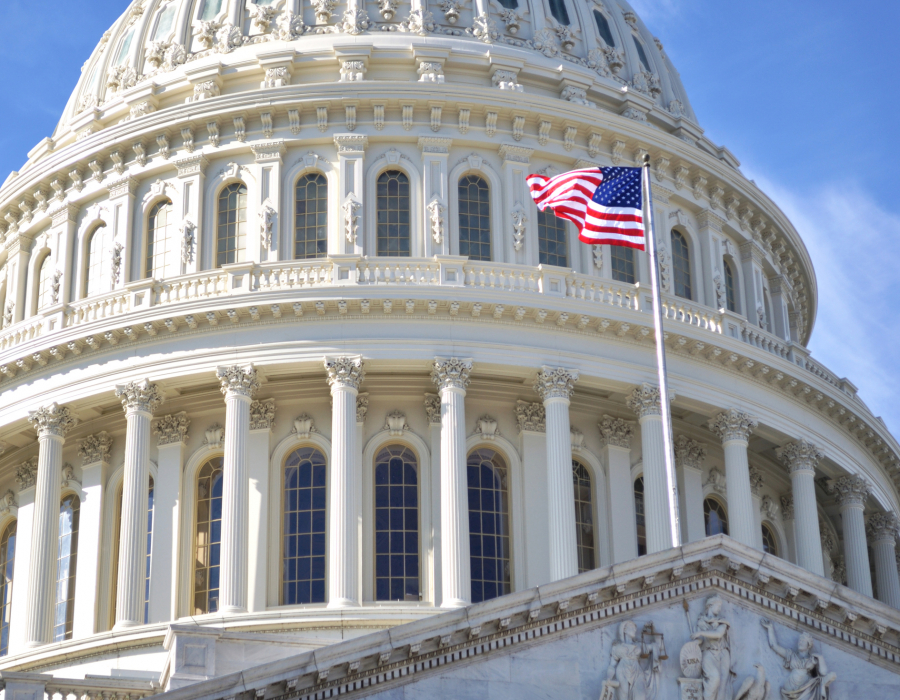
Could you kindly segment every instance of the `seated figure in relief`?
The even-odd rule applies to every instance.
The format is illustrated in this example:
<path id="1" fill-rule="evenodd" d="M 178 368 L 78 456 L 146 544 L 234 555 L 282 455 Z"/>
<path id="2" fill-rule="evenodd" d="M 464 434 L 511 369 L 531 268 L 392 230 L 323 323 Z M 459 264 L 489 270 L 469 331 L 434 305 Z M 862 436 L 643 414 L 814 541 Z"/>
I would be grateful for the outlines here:
<path id="1" fill-rule="evenodd" d="M 799 638 L 797 651 L 786 649 L 778 645 L 772 623 L 765 619 L 760 622 L 767 631 L 769 644 L 773 651 L 783 659 L 784 667 L 790 671 L 787 681 L 781 690 L 783 700 L 820 700 L 828 698 L 828 685 L 836 679 L 836 673 L 828 673 L 826 665 L 821 655 L 812 653 L 813 639 L 808 633 L 802 633 Z"/>

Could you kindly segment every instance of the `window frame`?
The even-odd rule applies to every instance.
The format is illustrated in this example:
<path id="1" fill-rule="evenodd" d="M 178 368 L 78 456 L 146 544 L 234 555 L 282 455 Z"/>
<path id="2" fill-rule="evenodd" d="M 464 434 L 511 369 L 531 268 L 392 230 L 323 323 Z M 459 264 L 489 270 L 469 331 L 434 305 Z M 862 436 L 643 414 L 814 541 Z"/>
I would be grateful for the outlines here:
<path id="1" fill-rule="evenodd" d="M 81 299 L 88 299 L 91 295 L 90 291 L 91 271 L 91 246 L 96 235 L 103 230 L 110 228 L 106 221 L 101 219 L 90 222 L 83 239 L 83 251 L 81 268 L 82 274 L 80 282 Z M 103 267 L 108 255 L 104 255 L 105 251 L 101 250 L 99 263 L 97 267 L 101 272 L 101 280 L 103 279 L 102 274 Z M 100 290 L 94 295 L 100 295 L 112 290 Z M 105 236 L 106 232 L 101 235 Z"/>
<path id="2" fill-rule="evenodd" d="M 697 295 L 696 280 L 693 263 L 693 249 L 692 242 L 689 235 L 677 227 L 670 229 L 669 241 L 669 245 L 671 260 L 672 272 L 672 295 L 690 301 L 694 301 L 694 297 Z M 688 280 L 688 285 L 689 295 L 685 296 L 678 293 L 678 269 L 676 263 L 675 240 L 675 233 L 684 241 L 686 252 L 684 259 L 687 266 L 686 273 Z"/>
<path id="3" fill-rule="evenodd" d="M 191 518 L 193 525 L 187 554 L 190 565 L 188 570 L 187 583 L 188 609 L 192 611 L 188 615 L 195 616 L 201 613 L 192 612 L 194 608 L 195 592 L 194 583 L 197 571 L 196 560 L 196 554 L 199 508 L 198 510 L 199 484 L 200 476 L 204 467 L 214 459 L 218 458 L 222 460 L 222 468 L 224 476 L 224 464 L 225 456 L 223 451 L 217 450 L 210 454 L 206 454 L 199 460 L 199 464 L 190 476 L 194 484 L 191 503 Z M 216 613 L 211 613 L 207 610 L 204 614 L 218 614 L 218 609 Z M 207 584 L 207 606 L 209 588 Z M 221 570 L 221 553 L 219 566 Z M 217 590 L 221 591 L 221 584 Z M 221 534 L 219 542 L 221 546 Z M 206 569 L 211 568 L 207 565 Z"/>
<path id="4" fill-rule="evenodd" d="M 724 534 L 729 536 L 730 528 L 727 503 L 724 499 L 714 492 L 704 494 L 702 503 L 704 522 L 704 537 L 715 536 L 719 534 Z M 724 512 L 724 520 L 725 530 L 721 533 L 707 534 L 708 529 L 707 522 L 706 505 L 707 501 L 714 503 Z"/>
<path id="5" fill-rule="evenodd" d="M 251 206 L 250 189 L 246 182 L 239 178 L 229 178 L 214 190 L 214 195 L 211 201 L 213 213 L 211 264 L 213 270 L 222 269 L 223 266 L 245 262 L 248 250 L 250 235 L 250 210 Z M 219 219 L 220 211 L 220 202 L 223 192 L 236 185 L 244 187 L 245 204 L 244 208 L 245 216 L 244 221 L 245 229 L 243 234 L 244 244 L 243 248 L 239 247 L 237 242 L 239 237 L 235 227 L 235 258 L 233 262 L 219 264 L 219 253 L 218 249 L 220 225 Z M 245 260 L 239 260 L 239 254 L 243 249 Z M 236 227 L 240 222 L 235 220 Z M 240 211 L 239 207 L 233 211 Z"/>
<path id="6" fill-rule="evenodd" d="M 171 245 L 174 241 L 173 231 L 175 220 L 175 209 L 173 200 L 169 197 L 159 197 L 150 202 L 145 208 L 143 245 L 141 252 L 141 279 L 161 279 L 165 276 L 155 276 L 152 267 L 148 274 L 149 253 L 148 249 L 150 244 L 151 222 L 155 212 L 161 205 L 168 203 L 169 210 L 165 226 L 166 234 L 166 247 L 162 254 L 163 258 L 164 270 L 168 267 L 168 257 L 173 254 L 175 248 Z M 159 227 L 155 227 L 152 231 L 156 231 Z M 156 242 L 154 237 L 154 249 L 156 246 Z"/>
<path id="7" fill-rule="evenodd" d="M 331 219 L 331 204 L 332 184 L 327 173 L 321 169 L 312 167 L 304 167 L 289 180 L 291 184 L 291 197 L 292 217 L 288 224 L 290 253 L 289 260 L 314 260 L 326 258 L 330 255 Z M 297 231 L 296 221 L 298 216 L 297 205 L 297 187 L 302 179 L 311 176 L 323 177 L 325 190 L 325 212 L 326 216 L 325 229 L 325 251 L 323 255 L 312 258 L 297 258 L 296 253 Z"/>
<path id="8" fill-rule="evenodd" d="M 535 224 L 537 237 L 536 243 L 537 261 L 538 265 L 546 265 L 568 270 L 573 269 L 573 253 L 570 234 L 569 222 L 555 215 L 549 208 L 542 212 L 538 210 Z M 542 262 L 541 257 L 541 216 L 551 216 L 562 223 L 563 239 L 566 246 L 566 258 L 565 265 L 559 265 L 553 262 Z"/>
<path id="9" fill-rule="evenodd" d="M 374 175 L 372 190 L 373 205 L 371 209 L 373 213 L 371 232 L 373 241 L 372 256 L 378 258 L 403 258 L 418 257 L 419 252 L 415 233 L 417 226 L 416 205 L 418 189 L 418 179 L 411 174 L 407 168 L 403 167 L 398 163 L 382 166 Z M 379 252 L 378 212 L 379 214 L 378 193 L 379 180 L 382 176 L 392 172 L 400 173 L 407 178 L 408 196 L 408 211 L 409 251 L 408 255 L 387 254 L 382 256 Z"/>
<path id="10" fill-rule="evenodd" d="M 590 506 L 590 510 L 592 521 L 591 523 L 593 532 L 593 552 L 594 566 L 590 569 L 585 569 L 585 571 L 593 570 L 602 566 L 602 562 L 599 524 L 598 517 L 598 487 L 596 471 L 590 463 L 579 454 L 573 451 L 572 459 L 573 467 L 573 479 L 574 477 L 574 466 L 577 462 L 587 474 L 589 479 Z M 577 511 L 576 513 L 576 529 L 579 523 Z M 578 502 L 577 493 L 575 499 L 576 505 Z M 576 541 L 576 545 L 580 546 Z"/>
<path id="11" fill-rule="evenodd" d="M 61 517 L 63 504 L 69 499 L 73 498 L 78 502 L 74 510 L 72 534 L 74 535 L 67 557 L 71 560 L 68 578 L 68 589 L 66 601 L 66 619 L 63 637 L 60 639 L 56 639 L 56 611 L 60 603 L 58 598 L 59 578 L 59 547 L 60 537 L 58 532 L 56 553 L 57 569 L 53 611 L 52 634 L 53 642 L 67 641 L 73 638 L 77 583 L 80 530 L 81 525 L 80 520 L 81 514 L 80 510 L 84 499 L 83 494 L 72 489 L 63 489 L 60 496 L 59 513 Z"/>
<path id="12" fill-rule="evenodd" d="M 592 15 L 593 27 L 597 37 L 602 41 L 606 47 L 617 49 L 616 38 L 614 31 L 615 24 L 607 14 L 604 7 L 595 2 L 590 9 Z M 608 43 L 606 39 L 601 32 L 596 19 L 593 15 L 600 14 L 604 19 L 612 40 L 612 44 Z"/>
<path id="13" fill-rule="evenodd" d="M 740 313 L 739 296 L 739 281 L 732 264 L 728 259 L 723 257 L 723 283 L 725 287 L 726 295 L 726 309 L 734 313 Z M 731 281 L 731 285 L 729 285 L 729 278 Z M 729 288 L 730 286 L 730 298 L 729 295 Z"/>
<path id="14" fill-rule="evenodd" d="M 15 576 L 16 550 L 18 546 L 18 521 L 17 516 L 13 515 L 4 519 L 0 528 L 0 577 L 0 630 L 0 657 L 7 656 L 9 652 L 11 621 L 13 606 L 13 594 L 15 590 Z M 10 566 L 8 554 L 8 541 L 10 537 L 16 537 L 13 544 L 11 574 L 7 577 L 7 570 Z M 2 639 L 5 631 L 6 643 L 4 647 Z M 10 530 L 15 528 L 15 532 L 10 535 Z"/>
<path id="15" fill-rule="evenodd" d="M 462 245 L 462 237 L 461 208 L 462 202 L 460 185 L 464 179 L 472 177 L 477 178 L 484 183 L 487 189 L 487 195 L 486 199 L 488 206 L 487 227 L 489 255 L 486 259 L 482 258 L 469 258 L 470 262 L 481 263 L 495 262 L 497 257 L 494 242 L 494 232 L 495 208 L 493 187 L 489 177 L 485 173 L 471 169 L 467 169 L 456 178 L 456 195 L 453 215 L 455 219 L 456 228 L 454 239 L 454 252 L 458 255 L 464 255 L 461 251 Z"/>
<path id="16" fill-rule="evenodd" d="M 52 300 L 52 279 L 54 272 L 52 269 L 52 251 L 45 248 L 38 252 L 38 257 L 32 269 L 32 292 L 31 315 L 36 315 L 45 309 L 53 305 Z M 47 271 L 48 275 L 46 279 L 48 288 L 47 291 L 48 295 L 47 304 L 41 305 L 41 299 L 44 283 L 42 276 L 44 271 L 44 266 L 49 264 L 50 266 Z"/>

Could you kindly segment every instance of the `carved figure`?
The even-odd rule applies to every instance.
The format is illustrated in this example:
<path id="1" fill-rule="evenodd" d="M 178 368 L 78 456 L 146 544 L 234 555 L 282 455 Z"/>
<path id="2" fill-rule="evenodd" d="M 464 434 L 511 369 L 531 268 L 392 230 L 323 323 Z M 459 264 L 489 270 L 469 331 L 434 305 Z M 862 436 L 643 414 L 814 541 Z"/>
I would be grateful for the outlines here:
<path id="1" fill-rule="evenodd" d="M 808 633 L 802 633 L 798 641 L 798 647 L 796 651 L 779 646 L 773 626 L 769 620 L 763 619 L 761 623 L 766 630 L 770 648 L 783 659 L 784 668 L 790 671 L 788 678 L 781 690 L 783 700 L 825 700 L 829 697 L 828 686 L 837 678 L 835 673 L 829 673 L 822 655 L 812 653 L 813 639 Z"/>
<path id="2" fill-rule="evenodd" d="M 756 676 L 747 677 L 735 696 L 735 700 L 765 700 L 768 696 L 770 688 L 770 683 L 766 680 L 764 667 L 760 664 L 753 664 L 757 671 Z"/>
<path id="3" fill-rule="evenodd" d="M 659 650 L 655 644 L 649 645 L 649 667 L 645 670 L 640 664 L 640 659 L 644 650 L 642 644 L 635 642 L 637 628 L 634 622 L 629 620 L 620 624 L 617 641 L 612 645 L 611 660 L 601 698 L 611 700 L 652 700 L 656 697 L 659 686 L 660 675 Z"/>
<path id="4" fill-rule="evenodd" d="M 706 602 L 705 609 L 698 619 L 696 629 L 691 636 L 691 640 L 699 640 L 701 644 L 701 671 L 703 682 L 703 700 L 732 700 L 732 688 L 730 646 L 728 635 L 730 623 L 720 618 L 722 605 L 722 599 L 718 596 L 712 596 Z"/>

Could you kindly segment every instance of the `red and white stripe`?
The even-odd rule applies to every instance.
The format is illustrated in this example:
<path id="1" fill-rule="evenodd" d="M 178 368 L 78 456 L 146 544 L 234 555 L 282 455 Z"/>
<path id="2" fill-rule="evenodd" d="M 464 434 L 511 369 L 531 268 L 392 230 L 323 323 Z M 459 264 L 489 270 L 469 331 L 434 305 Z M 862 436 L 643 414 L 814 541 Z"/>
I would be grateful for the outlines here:
<path id="1" fill-rule="evenodd" d="M 599 168 L 589 168 L 566 172 L 550 178 L 537 174 L 528 175 L 527 182 L 533 198 L 541 212 L 550 207 L 556 216 L 573 222 L 579 227 L 579 240 L 589 244 L 606 244 L 624 246 L 644 251 L 644 234 L 642 213 L 640 209 L 608 207 L 601 206 L 591 199 L 603 180 L 603 174 Z"/>

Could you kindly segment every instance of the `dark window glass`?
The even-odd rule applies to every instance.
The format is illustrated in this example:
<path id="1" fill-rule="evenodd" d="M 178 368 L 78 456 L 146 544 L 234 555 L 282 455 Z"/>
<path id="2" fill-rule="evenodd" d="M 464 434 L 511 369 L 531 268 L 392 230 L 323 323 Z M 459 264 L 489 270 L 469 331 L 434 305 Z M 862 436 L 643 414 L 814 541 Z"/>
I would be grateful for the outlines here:
<path id="1" fill-rule="evenodd" d="M 471 260 L 487 261 L 491 260 L 490 211 L 489 187 L 485 180 L 475 175 L 469 175 L 462 178 L 459 182 L 459 255 L 468 256 Z"/>
<path id="2" fill-rule="evenodd" d="M 674 287 L 675 295 L 687 299 L 692 299 L 692 285 L 690 264 L 689 249 L 687 241 L 683 234 L 678 231 L 673 229 L 671 233 L 672 251 L 674 274 Z"/>
<path id="3" fill-rule="evenodd" d="M 632 284 L 636 283 L 635 266 L 635 252 L 633 248 L 615 245 L 610 247 L 611 257 L 612 276 L 614 280 L 625 283 Z"/>
<path id="4" fill-rule="evenodd" d="M 172 216 L 172 202 L 167 199 L 154 205 L 148 218 L 145 277 L 163 277 L 166 272 L 166 260 L 169 241 L 169 232 Z"/>
<path id="5" fill-rule="evenodd" d="M 638 545 L 638 556 L 644 556 L 647 552 L 645 519 L 644 498 L 644 480 L 642 476 L 635 480 L 634 485 L 635 513 Z"/>
<path id="6" fill-rule="evenodd" d="M 196 615 L 217 612 L 219 593 L 219 574 L 221 538 L 223 458 L 219 455 L 209 460 L 201 469 L 198 476 L 196 523 L 197 521 L 194 562 L 194 601 L 193 608 Z"/>
<path id="7" fill-rule="evenodd" d="M 244 256 L 246 229 L 247 188 L 243 183 L 234 183 L 224 188 L 219 194 L 218 201 L 216 267 L 242 261 Z"/>
<path id="8" fill-rule="evenodd" d="M 61 502 L 59 516 L 58 562 L 57 573 L 56 598 L 53 633 L 53 641 L 60 641 L 71 639 L 73 630 L 74 608 L 80 502 L 78 497 L 73 494 L 65 497 Z"/>
<path id="9" fill-rule="evenodd" d="M 508 9 L 518 9 L 518 0 L 499 0 L 501 6 Z"/>
<path id="10" fill-rule="evenodd" d="M 579 573 L 595 569 L 595 536 L 593 524 L 592 491 L 590 474 L 582 464 L 574 460 L 572 462 L 575 498 L 576 528 L 578 563 Z"/>
<path id="11" fill-rule="evenodd" d="M 539 255 L 539 264 L 568 267 L 566 228 L 565 221 L 557 218 L 549 209 L 538 213 Z"/>
<path id="12" fill-rule="evenodd" d="M 9 636 L 12 607 L 12 598 L 17 522 L 13 521 L 6 528 L 0 541 L 0 607 L 0 656 L 8 655 L 9 650 Z"/>
<path id="13" fill-rule="evenodd" d="M 420 599 L 418 468 L 416 456 L 410 449 L 401 445 L 392 445 L 381 450 L 375 459 L 375 600 L 416 601 Z"/>
<path id="14" fill-rule="evenodd" d="M 570 22 L 564 0 L 549 0 L 550 11 L 555 20 L 563 25 L 569 25 Z"/>
<path id="15" fill-rule="evenodd" d="M 647 72 L 652 72 L 650 66 L 649 61 L 644 48 L 641 42 L 637 38 L 633 36 L 634 43 L 641 63 Z"/>
<path id="16" fill-rule="evenodd" d="M 410 188 L 408 177 L 400 171 L 386 171 L 377 178 L 377 219 L 376 223 L 377 233 L 377 255 L 382 256 L 410 256 Z"/>
<path id="17" fill-rule="evenodd" d="M 472 451 L 467 460 L 468 504 L 470 540 L 471 594 L 473 603 L 487 600 L 510 593 L 510 541 L 508 495 L 508 470 L 504 459 L 494 450 L 483 448 Z"/>
<path id="18" fill-rule="evenodd" d="M 762 534 L 763 550 L 767 553 L 778 557 L 777 541 L 773 529 L 768 524 L 764 523 L 762 525 Z"/>
<path id="19" fill-rule="evenodd" d="M 615 45 L 608 20 L 601 12 L 594 10 L 594 15 L 599 34 L 608 47 L 614 47 Z"/>
<path id="20" fill-rule="evenodd" d="M 728 534 L 727 514 L 724 507 L 716 499 L 708 498 L 703 501 L 703 507 L 706 531 L 706 535 L 709 536 L 720 534 Z"/>
<path id="21" fill-rule="evenodd" d="M 322 174 L 307 174 L 298 180 L 295 190 L 295 220 L 294 259 L 309 259 L 327 256 L 327 180 Z"/>
<path id="22" fill-rule="evenodd" d="M 290 454 L 285 462 L 284 477 L 282 604 L 289 605 L 326 602 L 326 462 L 324 454 L 313 447 L 301 447 Z"/>
<path id="23" fill-rule="evenodd" d="M 735 279 L 730 265 L 727 261 L 723 261 L 724 265 L 726 300 L 727 308 L 729 311 L 736 312 Z"/>

